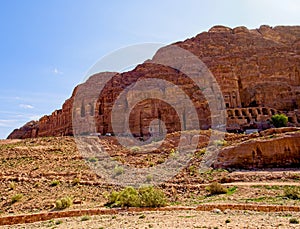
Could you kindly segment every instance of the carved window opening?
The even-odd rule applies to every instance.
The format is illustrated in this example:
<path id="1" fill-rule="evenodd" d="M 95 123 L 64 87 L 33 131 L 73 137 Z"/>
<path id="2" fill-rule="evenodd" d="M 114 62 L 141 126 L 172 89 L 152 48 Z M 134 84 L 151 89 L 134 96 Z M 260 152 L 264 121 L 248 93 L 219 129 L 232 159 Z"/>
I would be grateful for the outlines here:
<path id="1" fill-rule="evenodd" d="M 228 117 L 233 117 L 233 115 L 232 110 L 229 110 L 227 111 Z"/>
<path id="2" fill-rule="evenodd" d="M 257 113 L 260 115 L 261 114 L 261 110 L 259 109 L 257 109 Z"/>
<path id="3" fill-rule="evenodd" d="M 103 102 L 100 102 L 99 109 L 99 115 L 103 115 Z"/>
<path id="4" fill-rule="evenodd" d="M 91 116 L 94 116 L 94 105 L 91 103 L 89 103 L 89 110 L 90 108 L 89 112 Z"/>
<path id="5" fill-rule="evenodd" d="M 242 113 L 242 115 L 245 116 L 247 116 L 246 112 L 243 108 Z"/>
<path id="6" fill-rule="evenodd" d="M 253 110 L 251 109 L 249 109 L 249 113 L 250 113 L 252 117 L 253 114 Z"/>
<path id="7" fill-rule="evenodd" d="M 85 109 L 84 102 L 82 102 L 80 112 L 81 117 L 85 117 Z"/>
<path id="8" fill-rule="evenodd" d="M 183 121 L 183 129 L 186 130 L 186 115 L 184 110 L 182 117 Z"/>
<path id="9" fill-rule="evenodd" d="M 271 109 L 271 114 L 274 115 L 276 114 L 275 110 Z"/>
<path id="10" fill-rule="evenodd" d="M 239 113 L 239 111 L 237 110 L 235 110 L 235 116 L 240 116 Z"/>
<path id="11" fill-rule="evenodd" d="M 267 108 L 262 108 L 263 115 L 268 115 L 268 111 Z"/>

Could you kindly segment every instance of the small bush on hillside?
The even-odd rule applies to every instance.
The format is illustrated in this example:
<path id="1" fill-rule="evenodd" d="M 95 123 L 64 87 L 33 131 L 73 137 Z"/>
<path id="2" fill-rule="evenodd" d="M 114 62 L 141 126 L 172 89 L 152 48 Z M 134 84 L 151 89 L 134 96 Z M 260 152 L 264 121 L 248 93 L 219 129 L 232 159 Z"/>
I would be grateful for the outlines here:
<path id="1" fill-rule="evenodd" d="M 281 127 L 285 127 L 287 126 L 288 118 L 286 115 L 282 114 L 276 114 L 271 117 L 271 118 L 273 125 L 277 128 Z"/>
<path id="2" fill-rule="evenodd" d="M 295 218 L 291 218 L 289 221 L 290 224 L 299 224 L 299 220 Z"/>
<path id="3" fill-rule="evenodd" d="M 80 178 L 76 177 L 72 180 L 71 184 L 75 186 L 75 185 L 79 185 L 81 180 Z"/>
<path id="4" fill-rule="evenodd" d="M 217 140 L 213 141 L 213 144 L 216 146 L 226 146 L 227 145 L 227 141 L 225 140 Z"/>
<path id="5" fill-rule="evenodd" d="M 137 207 L 140 205 L 139 201 L 138 193 L 136 189 L 132 187 L 127 187 L 120 192 L 114 191 L 110 194 L 109 199 L 106 205 L 112 207 Z"/>
<path id="6" fill-rule="evenodd" d="M 89 158 L 88 157 L 88 161 L 92 163 L 96 163 L 98 161 L 97 158 L 93 157 Z"/>
<path id="7" fill-rule="evenodd" d="M 114 171 L 114 177 L 118 176 L 124 173 L 124 168 L 121 166 L 115 166 Z"/>
<path id="8" fill-rule="evenodd" d="M 198 172 L 197 167 L 193 165 L 191 166 L 189 166 L 188 171 L 189 169 L 189 174 L 192 176 L 197 174 Z"/>
<path id="9" fill-rule="evenodd" d="M 56 201 L 55 206 L 56 204 L 56 209 L 59 210 L 65 209 L 69 207 L 73 204 L 73 200 L 69 197 L 66 197 L 62 198 Z"/>
<path id="10" fill-rule="evenodd" d="M 300 187 L 292 186 L 288 186 L 290 187 L 285 187 L 284 190 L 284 196 L 288 197 L 289 199 L 293 199 L 295 200 L 300 199 Z"/>
<path id="11" fill-rule="evenodd" d="M 16 185 L 16 183 L 14 182 L 10 182 L 9 185 L 9 189 L 11 190 L 15 189 Z"/>
<path id="12" fill-rule="evenodd" d="M 138 146 L 133 146 L 133 148 L 132 146 L 130 150 L 135 153 L 142 151 L 140 150 L 142 149 Z"/>
<path id="13" fill-rule="evenodd" d="M 58 180 L 53 180 L 52 182 L 51 180 L 50 186 L 52 187 L 56 186 L 60 184 L 60 181 Z"/>
<path id="14" fill-rule="evenodd" d="M 91 217 L 87 215 L 86 215 L 82 217 L 81 220 L 82 221 L 87 221 L 91 219 Z"/>
<path id="15" fill-rule="evenodd" d="M 136 189 L 132 187 L 127 187 L 121 191 L 118 192 L 114 191 L 109 195 L 108 200 L 106 206 L 113 207 L 158 207 L 165 206 L 166 204 L 166 199 L 164 193 L 160 190 L 151 186 L 146 186 L 148 187 L 142 187 L 138 189 Z"/>
<path id="16" fill-rule="evenodd" d="M 17 202 L 21 200 L 23 198 L 23 194 L 16 194 L 12 196 L 11 201 L 12 204 Z"/>
<path id="17" fill-rule="evenodd" d="M 162 190 L 155 188 L 152 186 L 145 186 L 147 187 L 142 187 L 138 189 L 139 196 L 140 200 L 140 207 L 161 207 L 166 206 L 166 200 L 165 195 Z"/>
<path id="18" fill-rule="evenodd" d="M 210 195 L 214 195 L 223 194 L 227 193 L 227 189 L 220 184 L 221 183 L 214 182 L 210 184 L 206 189 L 209 193 Z"/>

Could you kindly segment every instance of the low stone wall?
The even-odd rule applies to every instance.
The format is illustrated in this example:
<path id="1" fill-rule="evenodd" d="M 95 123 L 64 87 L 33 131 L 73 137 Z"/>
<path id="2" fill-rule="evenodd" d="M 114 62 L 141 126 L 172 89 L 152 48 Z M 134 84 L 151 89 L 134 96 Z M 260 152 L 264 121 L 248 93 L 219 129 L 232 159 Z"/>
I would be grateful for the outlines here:
<path id="1" fill-rule="evenodd" d="M 300 206 L 292 206 L 270 205 L 241 204 L 204 204 L 197 207 L 184 207 L 176 206 L 160 208 L 139 208 L 117 209 L 94 209 L 72 210 L 66 211 L 48 212 L 32 214 L 28 214 L 11 216 L 6 216 L 0 217 L 0 225 L 12 225 L 17 224 L 32 223 L 40 221 L 44 221 L 56 218 L 75 217 L 86 215 L 108 215 L 117 214 L 121 212 L 133 212 L 156 211 L 174 211 L 189 210 L 206 211 L 210 211 L 217 208 L 223 211 L 227 209 L 234 210 L 249 210 L 253 211 L 274 212 L 291 211 L 296 212 L 300 212 Z"/>

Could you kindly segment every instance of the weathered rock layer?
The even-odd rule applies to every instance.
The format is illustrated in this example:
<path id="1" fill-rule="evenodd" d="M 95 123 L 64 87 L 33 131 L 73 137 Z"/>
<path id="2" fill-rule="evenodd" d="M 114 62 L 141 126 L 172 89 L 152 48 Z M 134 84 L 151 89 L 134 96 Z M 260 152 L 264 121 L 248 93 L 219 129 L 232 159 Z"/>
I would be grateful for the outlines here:
<path id="1" fill-rule="evenodd" d="M 300 161 L 300 131 L 292 133 L 288 133 L 279 136 L 275 135 L 270 135 L 263 139 L 259 139 L 251 140 L 235 145 L 225 148 L 219 153 L 217 161 L 212 165 L 216 168 L 242 168 L 247 169 L 260 168 L 293 167 L 299 167 Z"/>

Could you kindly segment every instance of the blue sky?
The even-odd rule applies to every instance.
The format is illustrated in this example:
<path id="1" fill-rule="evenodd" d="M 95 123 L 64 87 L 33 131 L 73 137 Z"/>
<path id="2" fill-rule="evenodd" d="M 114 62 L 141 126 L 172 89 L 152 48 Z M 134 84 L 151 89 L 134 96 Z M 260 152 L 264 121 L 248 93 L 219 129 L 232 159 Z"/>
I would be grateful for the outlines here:
<path id="1" fill-rule="evenodd" d="M 0 58 L 1 79 L 0 90 L 0 138 L 5 138 L 14 129 L 33 119 L 37 119 L 42 116 L 60 108 L 62 104 L 71 94 L 74 87 L 83 80 L 87 71 L 98 59 L 115 50 L 129 45 L 150 42 L 166 44 L 185 39 L 207 30 L 214 25 L 220 24 L 232 27 L 244 25 L 250 28 L 258 28 L 261 24 L 276 25 L 300 25 L 300 4 L 298 0 L 273 1 L 261 0 L 197 0 L 189 0 L 181 1 L 177 0 L 127 1 L 75 0 L 47 0 L 43 1 L 33 0 L 1 0 L 0 5 Z"/>

